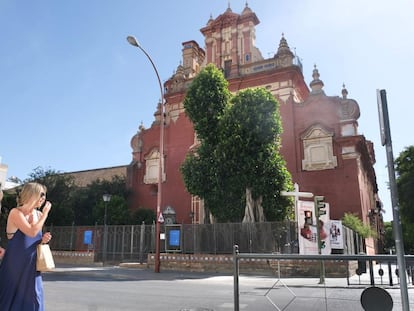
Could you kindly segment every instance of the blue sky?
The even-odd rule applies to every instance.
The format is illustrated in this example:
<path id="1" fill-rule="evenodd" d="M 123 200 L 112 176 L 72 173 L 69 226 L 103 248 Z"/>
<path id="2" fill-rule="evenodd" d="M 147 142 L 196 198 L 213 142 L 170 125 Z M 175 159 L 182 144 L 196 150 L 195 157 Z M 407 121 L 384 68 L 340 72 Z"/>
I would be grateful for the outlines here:
<path id="1" fill-rule="evenodd" d="M 196 1 L 192 0 L 168 1 L 163 0 L 141 1 L 132 0 L 114 1 L 107 0 L 29 1 L 0 0 L 0 102 L 1 126 L 0 155 L 3 164 L 9 165 L 8 175 L 24 179 L 37 167 L 66 172 L 129 164 L 131 160 L 130 138 L 136 133 L 141 122 L 148 128 L 151 124 L 160 92 L 154 71 L 142 52 L 127 43 L 126 37 L 133 34 L 153 59 L 163 82 L 171 76 L 181 61 L 181 42 L 195 40 L 204 48 L 204 41 L 199 29 L 205 26 L 210 16 L 216 17 L 227 9 L 229 3 L 234 13 L 241 13 L 246 1 Z M 250 0 L 248 5 L 258 16 L 260 23 L 256 28 L 256 45 L 265 57 L 272 56 L 277 49 L 282 32 L 303 63 L 305 80 L 309 83 L 312 79 L 312 68 L 316 64 L 327 95 L 340 95 L 343 82 L 348 90 L 348 97 L 357 100 L 360 106 L 359 132 L 374 142 L 377 162 L 375 166 L 380 193 L 386 209 L 385 220 L 392 220 L 385 147 L 381 147 L 376 97 L 376 89 L 387 90 L 393 148 L 395 158 L 406 147 L 414 144 L 412 136 L 412 75 L 414 71 L 414 29 L 412 18 L 414 3 L 410 0 L 381 1 L 369 0 L 326 0 L 298 1 Z"/>

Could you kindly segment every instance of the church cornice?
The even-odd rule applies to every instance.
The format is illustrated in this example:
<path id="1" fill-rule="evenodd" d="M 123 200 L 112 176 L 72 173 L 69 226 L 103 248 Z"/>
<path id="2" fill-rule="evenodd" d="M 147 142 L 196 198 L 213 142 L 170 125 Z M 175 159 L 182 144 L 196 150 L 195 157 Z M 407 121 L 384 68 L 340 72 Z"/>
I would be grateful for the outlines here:
<path id="1" fill-rule="evenodd" d="M 229 27 L 249 22 L 253 23 L 254 26 L 260 23 L 259 19 L 257 18 L 256 14 L 247 7 L 246 7 L 241 15 L 233 12 L 229 7 L 226 12 L 220 15 L 215 19 L 210 18 L 208 24 L 200 30 L 204 35 Z"/>

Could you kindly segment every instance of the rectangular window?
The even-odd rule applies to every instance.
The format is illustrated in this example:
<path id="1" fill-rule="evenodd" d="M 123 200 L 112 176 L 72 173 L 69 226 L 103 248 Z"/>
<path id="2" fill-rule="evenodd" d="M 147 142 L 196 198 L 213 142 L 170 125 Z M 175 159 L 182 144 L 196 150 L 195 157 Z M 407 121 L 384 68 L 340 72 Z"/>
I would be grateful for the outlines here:
<path id="1" fill-rule="evenodd" d="M 232 61 L 230 60 L 228 60 L 224 62 L 224 74 L 225 78 L 228 78 L 230 75 Z"/>

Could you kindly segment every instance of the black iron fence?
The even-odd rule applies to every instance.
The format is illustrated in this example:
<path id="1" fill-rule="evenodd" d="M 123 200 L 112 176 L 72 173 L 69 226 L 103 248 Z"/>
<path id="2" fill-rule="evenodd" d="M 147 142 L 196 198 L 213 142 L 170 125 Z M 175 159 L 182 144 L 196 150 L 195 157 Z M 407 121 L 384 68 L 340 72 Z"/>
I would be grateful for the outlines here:
<path id="1" fill-rule="evenodd" d="M 289 221 L 282 222 L 242 223 L 190 224 L 161 225 L 161 252 L 177 252 L 191 254 L 232 254 L 234 245 L 238 245 L 241 253 L 270 253 L 293 254 L 298 253 L 297 226 L 295 222 Z M 156 232 L 154 224 L 143 225 L 107 225 L 107 238 L 106 249 L 104 249 L 104 226 L 72 226 L 48 227 L 44 229 L 52 232 L 53 238 L 50 245 L 53 250 L 66 251 L 88 251 L 94 253 L 95 261 L 107 260 L 116 262 L 129 261 L 146 261 L 148 253 L 155 253 Z M 346 254 L 358 254 L 365 251 L 363 240 L 353 231 L 345 227 L 343 231 L 344 241 L 344 250 L 339 252 Z"/>

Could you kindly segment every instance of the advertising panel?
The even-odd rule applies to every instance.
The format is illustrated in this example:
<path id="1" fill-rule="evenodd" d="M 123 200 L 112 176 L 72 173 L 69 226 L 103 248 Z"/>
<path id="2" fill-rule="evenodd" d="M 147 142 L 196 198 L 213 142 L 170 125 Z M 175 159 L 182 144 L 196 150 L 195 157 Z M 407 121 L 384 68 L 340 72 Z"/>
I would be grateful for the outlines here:
<path id="1" fill-rule="evenodd" d="M 299 253 L 309 255 L 318 254 L 318 244 L 316 224 L 319 223 L 320 236 L 321 242 L 321 254 L 331 254 L 331 248 L 329 232 L 330 227 L 329 214 L 329 204 L 326 202 L 326 214 L 321 216 L 317 222 L 313 201 L 298 201 L 298 218 L 299 234 L 298 238 L 299 244 Z"/>
<path id="2" fill-rule="evenodd" d="M 330 238 L 331 248 L 334 249 L 343 249 L 344 247 L 343 237 L 342 222 L 339 220 L 330 220 Z"/>

